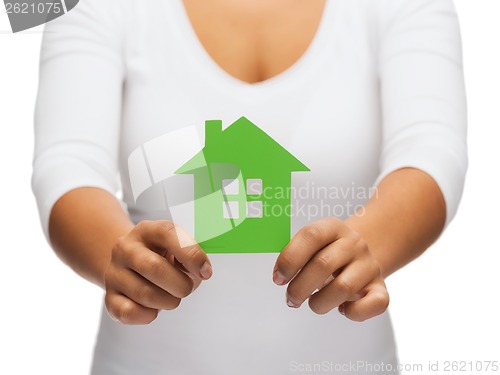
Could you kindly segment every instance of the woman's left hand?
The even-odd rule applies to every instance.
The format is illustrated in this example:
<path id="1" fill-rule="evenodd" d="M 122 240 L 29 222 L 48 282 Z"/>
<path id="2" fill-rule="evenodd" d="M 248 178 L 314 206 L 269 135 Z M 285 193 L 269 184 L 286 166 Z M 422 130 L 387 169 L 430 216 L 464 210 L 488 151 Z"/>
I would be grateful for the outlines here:
<path id="1" fill-rule="evenodd" d="M 305 300 L 309 299 L 309 306 L 315 313 L 324 314 L 338 307 L 340 312 L 350 319 L 356 321 L 363 321 L 383 313 L 389 304 L 389 296 L 377 261 L 370 251 L 364 239 L 344 222 L 334 218 L 326 218 L 303 227 L 292 239 L 279 256 L 276 262 L 273 273 L 273 280 L 278 285 L 288 284 L 286 295 L 288 307 L 299 308 Z"/>

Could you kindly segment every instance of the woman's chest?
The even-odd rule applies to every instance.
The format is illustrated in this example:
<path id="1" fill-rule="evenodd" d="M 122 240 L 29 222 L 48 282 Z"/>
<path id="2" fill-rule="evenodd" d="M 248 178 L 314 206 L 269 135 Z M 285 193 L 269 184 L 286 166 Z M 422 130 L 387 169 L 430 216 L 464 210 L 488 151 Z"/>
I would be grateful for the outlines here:
<path id="1" fill-rule="evenodd" d="M 197 42 L 186 15 L 179 6 L 180 2 L 176 2 L 163 13 L 147 13 L 148 24 L 140 22 L 128 42 L 127 72 L 123 103 L 123 117 L 121 151 L 121 171 L 127 171 L 130 157 L 135 151 L 142 148 L 143 157 L 158 166 L 162 176 L 173 173 L 205 145 L 205 120 L 222 120 L 225 129 L 242 116 L 246 117 L 310 169 L 309 173 L 302 173 L 296 182 L 306 184 L 311 181 L 322 186 L 336 186 L 369 185 L 377 175 L 381 138 L 380 98 L 377 73 L 365 26 L 358 14 L 330 8 L 312 45 L 298 63 L 275 77 L 256 84 L 248 84 L 230 75 L 213 61 Z M 255 148 L 256 155 L 260 152 L 258 144 Z M 128 179 L 125 173 L 125 186 Z"/>
<path id="2" fill-rule="evenodd" d="M 314 37 L 318 28 L 324 10 L 325 0 L 272 0 L 183 0 L 184 8 L 191 24 L 201 44 L 214 61 L 230 75 L 242 81 L 252 83 L 263 81 L 279 74 L 291 66 L 304 54 Z"/>

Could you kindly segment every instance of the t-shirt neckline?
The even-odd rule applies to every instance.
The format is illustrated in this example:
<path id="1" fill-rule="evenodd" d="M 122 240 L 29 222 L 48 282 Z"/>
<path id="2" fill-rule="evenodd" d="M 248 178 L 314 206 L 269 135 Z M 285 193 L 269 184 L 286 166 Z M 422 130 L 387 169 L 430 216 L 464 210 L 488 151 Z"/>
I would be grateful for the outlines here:
<path id="1" fill-rule="evenodd" d="M 322 50 L 327 38 L 330 34 L 333 23 L 333 15 L 336 13 L 334 7 L 338 0 L 326 0 L 319 24 L 312 40 L 304 53 L 288 68 L 276 75 L 263 81 L 252 83 L 246 82 L 235 77 L 226 71 L 211 57 L 202 44 L 193 28 L 182 0 L 173 0 L 168 2 L 172 6 L 171 19 L 177 30 L 177 36 L 185 51 L 185 56 L 198 73 L 205 79 L 209 80 L 210 84 L 229 89 L 243 91 L 247 94 L 254 92 L 261 94 L 266 91 L 287 90 L 306 79 L 309 72 L 314 71 L 315 67 L 320 61 L 319 55 Z"/>

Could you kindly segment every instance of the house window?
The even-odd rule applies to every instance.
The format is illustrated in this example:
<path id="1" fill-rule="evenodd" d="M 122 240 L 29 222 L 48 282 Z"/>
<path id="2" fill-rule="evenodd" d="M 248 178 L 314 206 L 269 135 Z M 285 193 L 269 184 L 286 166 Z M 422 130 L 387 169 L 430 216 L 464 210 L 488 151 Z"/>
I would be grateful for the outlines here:
<path id="1" fill-rule="evenodd" d="M 249 218 L 263 218 L 262 201 L 251 201 L 246 203 L 246 217 Z"/>
<path id="2" fill-rule="evenodd" d="M 239 205 L 237 201 L 224 201 L 223 203 L 222 201 L 223 207 L 223 217 L 226 219 L 238 219 L 239 217 Z"/>
<path id="3" fill-rule="evenodd" d="M 240 193 L 240 184 L 238 179 L 224 179 L 222 182 L 222 190 L 224 197 L 224 201 L 222 202 L 223 216 L 226 219 L 239 219 L 239 208 L 238 196 Z M 262 201 L 249 201 L 247 199 L 245 214 L 246 218 L 263 218 L 263 205 Z M 247 179 L 246 184 L 246 195 L 256 196 L 257 195 L 262 195 L 263 189 L 263 184 L 262 179 Z"/>
<path id="4" fill-rule="evenodd" d="M 239 194 L 239 181 L 236 177 L 236 179 L 224 179 L 222 182 L 222 186 L 223 194 L 226 195 L 235 195 Z"/>
<path id="5" fill-rule="evenodd" d="M 246 187 L 247 185 L 247 191 L 246 191 L 248 195 L 261 195 L 262 193 L 262 179 L 248 179 L 247 182 Z"/>

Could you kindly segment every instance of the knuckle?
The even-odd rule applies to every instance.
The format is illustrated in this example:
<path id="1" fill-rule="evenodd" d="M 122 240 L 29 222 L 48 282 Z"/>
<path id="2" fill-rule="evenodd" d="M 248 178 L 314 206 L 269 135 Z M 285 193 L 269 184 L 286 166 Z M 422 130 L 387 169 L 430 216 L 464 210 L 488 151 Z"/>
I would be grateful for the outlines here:
<path id="1" fill-rule="evenodd" d="M 105 299 L 106 308 L 111 317 L 116 320 L 124 324 L 131 324 L 135 323 L 138 317 L 138 313 L 133 304 L 129 301 L 118 301 L 109 293 L 107 293 Z"/>
<path id="2" fill-rule="evenodd" d="M 358 249 L 363 252 L 368 252 L 369 250 L 368 244 L 362 236 L 356 232 L 354 232 L 351 238 L 353 245 L 354 246 Z"/>
<path id="3" fill-rule="evenodd" d="M 155 299 L 155 294 L 153 289 L 147 285 L 142 284 L 137 287 L 134 294 L 137 301 L 143 305 L 147 306 L 151 306 Z"/>
<path id="4" fill-rule="evenodd" d="M 314 267 L 321 272 L 322 271 L 329 272 L 331 269 L 331 260 L 329 256 L 327 254 L 321 253 L 316 256 L 313 260 Z"/>
<path id="5" fill-rule="evenodd" d="M 164 235 L 170 235 L 171 233 L 175 228 L 175 226 L 173 222 L 168 220 L 162 220 L 160 224 L 160 230 L 163 234 Z"/>
<path id="6" fill-rule="evenodd" d="M 144 314 L 140 307 L 134 304 L 130 301 L 125 302 L 121 303 L 117 310 L 117 317 L 119 321 L 125 324 L 148 324 L 152 322 L 157 316 L 158 312 L 157 310 L 155 314 L 153 309 L 151 314 Z"/>
<path id="7" fill-rule="evenodd" d="M 120 236 L 116 241 L 113 247 L 112 252 L 112 256 L 115 257 L 119 257 L 125 253 L 126 253 L 128 246 L 128 240 L 126 236 Z"/>
<path id="8" fill-rule="evenodd" d="M 339 225 L 346 226 L 345 221 L 335 216 L 332 216 L 328 217 L 323 219 L 321 219 L 330 223 L 330 225 L 333 224 Z"/>
<path id="9" fill-rule="evenodd" d="M 357 245 L 363 253 L 370 254 L 370 249 L 367 242 L 366 242 L 364 238 L 361 238 L 357 243 Z"/>
<path id="10" fill-rule="evenodd" d="M 115 307 L 115 311 L 116 317 L 120 322 L 127 324 L 133 323 L 137 317 L 137 312 L 133 305 L 130 303 L 124 302 Z"/>
<path id="11" fill-rule="evenodd" d="M 359 232 L 352 230 L 350 232 L 350 238 L 356 242 L 363 240 L 363 238 Z"/>
<path id="12" fill-rule="evenodd" d="M 357 252 L 359 245 L 358 247 L 358 242 L 359 240 L 351 235 L 342 238 L 342 241 L 351 252 L 353 252 L 351 251 Z"/>
<path id="13" fill-rule="evenodd" d="M 154 275 L 159 275 L 163 273 L 164 267 L 164 258 L 159 258 L 161 257 L 154 256 L 154 254 L 147 254 L 147 256 L 145 256 L 143 264 L 144 264 L 145 272 L 150 273 Z"/>
<path id="14" fill-rule="evenodd" d="M 160 240 L 164 243 L 168 243 L 171 237 L 174 236 L 177 238 L 175 230 L 175 226 L 173 222 L 166 220 L 161 220 L 163 221 L 157 222 L 157 226 L 155 229 L 155 231 Z"/>
<path id="15" fill-rule="evenodd" d="M 357 291 L 355 289 L 354 291 L 354 286 L 351 280 L 347 279 L 345 276 L 339 275 L 334 281 L 337 287 L 338 288 L 339 288 L 342 293 L 346 295 L 351 296 Z"/>
<path id="16" fill-rule="evenodd" d="M 204 255 L 204 253 L 200 245 L 199 244 L 195 244 L 188 248 L 187 251 L 186 255 L 188 259 L 195 260 L 195 259 Z"/>
<path id="17" fill-rule="evenodd" d="M 147 220 L 142 220 L 136 224 L 135 229 L 140 232 L 141 232 L 147 228 L 151 223 L 151 221 Z"/>
<path id="18" fill-rule="evenodd" d="M 322 223 L 327 227 L 331 227 L 331 228 L 335 227 L 340 229 L 341 230 L 345 229 L 346 227 L 346 225 L 344 221 L 336 217 L 328 217 L 326 218 L 321 219 L 318 221 Z"/>
<path id="19" fill-rule="evenodd" d="M 378 307 L 378 314 L 381 314 L 385 312 L 389 306 L 390 300 L 388 293 L 378 293 L 375 297 L 375 303 Z"/>
<path id="20" fill-rule="evenodd" d="M 116 240 L 114 248 L 118 250 L 122 250 L 126 248 L 128 243 L 127 238 L 126 236 L 121 236 Z"/>
<path id="21" fill-rule="evenodd" d="M 314 244 L 320 241 L 321 241 L 322 235 L 321 231 L 317 226 L 313 225 L 306 225 L 301 231 L 302 238 L 308 243 Z"/>

